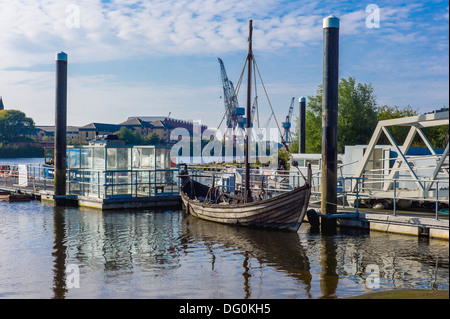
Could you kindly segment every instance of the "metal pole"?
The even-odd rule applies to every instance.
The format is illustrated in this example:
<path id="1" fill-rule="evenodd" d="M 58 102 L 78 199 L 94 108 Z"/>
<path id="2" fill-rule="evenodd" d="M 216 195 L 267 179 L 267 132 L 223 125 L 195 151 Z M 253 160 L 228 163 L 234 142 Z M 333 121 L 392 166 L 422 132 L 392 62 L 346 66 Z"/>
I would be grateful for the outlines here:
<path id="1" fill-rule="evenodd" d="M 249 161 L 250 153 L 251 131 L 251 91 L 252 63 L 253 56 L 252 55 L 252 20 L 249 20 L 249 43 L 247 59 L 248 61 L 248 69 L 247 90 L 246 121 L 246 138 L 245 151 L 246 149 L 245 158 L 245 183 L 244 198 L 247 202 L 251 195 L 250 192 L 250 166 Z"/>
<path id="2" fill-rule="evenodd" d="M 337 132 L 338 100 L 338 79 L 339 34 L 339 19 L 333 16 L 329 16 L 323 20 L 323 34 L 324 38 L 323 49 L 323 79 L 322 112 L 322 169 L 321 192 L 322 194 L 321 207 L 322 214 L 330 215 L 337 213 Z"/>
<path id="3" fill-rule="evenodd" d="M 436 181 L 436 195 L 435 212 L 435 219 L 438 220 L 439 220 L 438 212 L 439 210 L 439 190 L 438 183 L 440 183 Z"/>
<path id="4" fill-rule="evenodd" d="M 55 159 L 54 166 L 55 164 L 54 179 L 54 196 L 62 196 L 66 195 L 66 151 L 67 145 L 66 138 L 67 116 L 67 53 L 61 52 L 56 55 L 56 101 L 55 124 L 55 141 L 54 145 L 55 153 Z"/>
<path id="5" fill-rule="evenodd" d="M 397 182 L 398 181 L 394 180 L 394 190 L 393 194 L 394 192 L 393 206 L 394 216 L 396 216 L 396 196 Z"/>
<path id="6" fill-rule="evenodd" d="M 306 109 L 306 98 L 304 97 L 300 97 L 299 100 L 299 149 L 299 153 L 301 154 L 305 154 L 305 135 L 305 129 Z"/>

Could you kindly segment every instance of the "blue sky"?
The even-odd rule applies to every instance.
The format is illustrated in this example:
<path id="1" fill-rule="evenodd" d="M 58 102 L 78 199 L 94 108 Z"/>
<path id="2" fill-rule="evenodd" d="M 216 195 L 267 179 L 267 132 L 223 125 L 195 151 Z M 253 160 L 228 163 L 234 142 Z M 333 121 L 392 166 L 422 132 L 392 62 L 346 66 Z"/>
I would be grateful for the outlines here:
<path id="1" fill-rule="evenodd" d="M 340 18 L 340 77 L 354 76 L 358 82 L 372 83 L 379 105 L 404 106 L 408 105 L 425 112 L 449 105 L 449 1 L 360 1 L 188 0 L 135 1 L 131 0 L 102 1 L 0 0 L 0 92 L 6 108 L 22 110 L 39 125 L 54 125 L 55 84 L 54 59 L 56 52 L 65 51 L 69 56 L 68 124 L 81 126 L 92 122 L 119 123 L 134 115 L 169 115 L 181 119 L 197 120 L 216 128 L 224 113 L 218 56 L 224 61 L 229 78 L 236 83 L 242 69 L 247 49 L 248 18 L 254 20 L 254 53 L 278 120 L 283 120 L 287 114 L 291 99 L 314 94 L 322 80 L 322 19 L 331 14 Z M 370 3 L 379 7 L 379 28 L 367 28 L 366 19 L 372 13 L 365 10 Z M 262 101 L 262 89 L 258 89 L 260 93 L 260 118 L 263 123 L 269 114 L 269 108 Z M 240 100 L 243 107 L 246 99 L 243 95 Z"/>

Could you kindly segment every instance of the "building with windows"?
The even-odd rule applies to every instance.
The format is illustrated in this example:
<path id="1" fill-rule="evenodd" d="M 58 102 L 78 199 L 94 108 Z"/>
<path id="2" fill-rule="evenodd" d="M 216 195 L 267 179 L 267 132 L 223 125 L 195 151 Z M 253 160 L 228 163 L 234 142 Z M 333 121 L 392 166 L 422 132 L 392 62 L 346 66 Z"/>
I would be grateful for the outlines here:
<path id="1" fill-rule="evenodd" d="M 86 142 L 90 140 L 95 139 L 100 135 L 106 135 L 113 134 L 118 131 L 119 131 L 122 126 L 122 125 L 113 124 L 99 123 L 92 123 L 85 125 L 86 126 L 79 127 L 79 141 L 82 142 Z"/>
<path id="2" fill-rule="evenodd" d="M 32 136 L 31 137 L 35 140 L 39 142 L 44 142 L 49 143 L 54 142 L 55 130 L 55 126 L 36 126 L 35 130 Z M 74 126 L 67 126 L 67 132 L 66 130 L 67 140 L 77 142 L 80 140 L 79 129 L 78 127 Z"/>
<path id="3" fill-rule="evenodd" d="M 177 128 L 185 128 L 192 136 L 194 131 L 194 123 L 187 121 L 169 118 L 161 116 L 134 116 L 127 119 L 127 120 L 119 124 L 113 124 L 93 122 L 80 127 L 72 126 L 67 126 L 67 139 L 72 141 L 81 142 L 87 142 L 95 139 L 102 135 L 110 135 L 116 133 L 123 127 L 139 132 L 143 136 L 145 137 L 153 133 L 157 135 L 161 141 L 168 143 L 170 142 L 170 136 L 172 131 Z M 36 129 L 31 136 L 33 138 L 37 141 L 54 142 L 55 126 L 36 126 Z M 198 132 L 202 132 L 207 129 L 207 125 L 200 125 Z"/>

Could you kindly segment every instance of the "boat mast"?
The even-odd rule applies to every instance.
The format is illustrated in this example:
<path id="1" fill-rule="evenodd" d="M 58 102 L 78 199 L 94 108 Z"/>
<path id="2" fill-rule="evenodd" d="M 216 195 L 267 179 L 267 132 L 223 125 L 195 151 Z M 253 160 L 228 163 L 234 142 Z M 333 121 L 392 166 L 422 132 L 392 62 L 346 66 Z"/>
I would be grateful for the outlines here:
<path id="1" fill-rule="evenodd" d="M 245 156 L 245 181 L 244 200 L 247 201 L 249 200 L 251 195 L 250 190 L 250 167 L 249 160 L 250 152 L 251 130 L 251 85 L 252 87 L 251 81 L 252 73 L 251 75 L 253 54 L 252 53 L 252 20 L 249 20 L 249 45 L 247 58 L 248 64 L 248 72 L 247 91 L 247 95 L 246 116 L 247 114 L 246 123 L 246 133 Z"/>

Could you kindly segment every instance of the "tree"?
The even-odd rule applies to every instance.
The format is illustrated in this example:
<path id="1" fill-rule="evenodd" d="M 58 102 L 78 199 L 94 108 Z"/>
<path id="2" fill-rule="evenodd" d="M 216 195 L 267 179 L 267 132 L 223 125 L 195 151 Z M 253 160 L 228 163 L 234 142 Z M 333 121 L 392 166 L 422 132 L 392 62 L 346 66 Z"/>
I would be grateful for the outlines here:
<path id="1" fill-rule="evenodd" d="M 444 125 L 440 126 L 423 128 L 422 130 L 427 137 L 432 146 L 436 148 L 445 148 L 449 141 L 449 125 Z M 422 141 L 419 145 L 420 146 L 424 146 Z M 417 145 L 413 143 L 414 147 L 415 146 Z"/>
<path id="2" fill-rule="evenodd" d="M 387 105 L 384 105 L 379 108 L 378 117 L 377 115 L 378 121 L 406 117 L 417 115 L 417 110 L 413 110 L 409 105 L 403 108 L 399 108 L 398 106 L 391 107 Z M 389 131 L 398 145 L 402 145 L 409 131 L 410 127 L 397 126 L 389 127 Z M 378 144 L 390 144 L 390 143 L 386 136 L 382 134 L 379 139 Z"/>
<path id="3" fill-rule="evenodd" d="M 144 144 L 144 139 L 140 133 L 134 130 L 132 130 L 123 126 L 116 132 L 114 133 L 120 138 L 118 139 L 124 140 L 126 144 L 133 145 Z"/>
<path id="4" fill-rule="evenodd" d="M 355 78 L 350 77 L 347 79 L 341 79 L 339 86 L 339 104 L 338 127 L 338 151 L 342 153 L 344 152 L 345 145 L 367 144 L 369 141 L 377 124 L 377 106 L 375 98 L 373 94 L 373 88 L 371 84 L 366 84 L 356 83 Z"/>
<path id="5" fill-rule="evenodd" d="M 345 145 L 367 144 L 377 124 L 377 104 L 373 92 L 373 88 L 371 84 L 356 83 L 355 77 L 342 78 L 339 83 L 338 104 L 338 152 L 344 152 Z M 307 101 L 305 133 L 306 153 L 320 153 L 322 140 L 322 85 L 320 85 L 315 95 L 309 96 Z M 299 120 L 297 117 L 293 143 L 298 145 L 298 134 Z"/>
<path id="6" fill-rule="evenodd" d="M 145 137 L 145 144 L 152 145 L 156 145 L 162 142 L 161 141 L 161 140 L 157 134 L 153 132 Z"/>
<path id="7" fill-rule="evenodd" d="M 27 138 L 23 135 L 31 133 L 35 128 L 34 120 L 26 116 L 26 114 L 18 110 L 0 110 L 0 142 L 17 142 L 22 141 Z"/>

